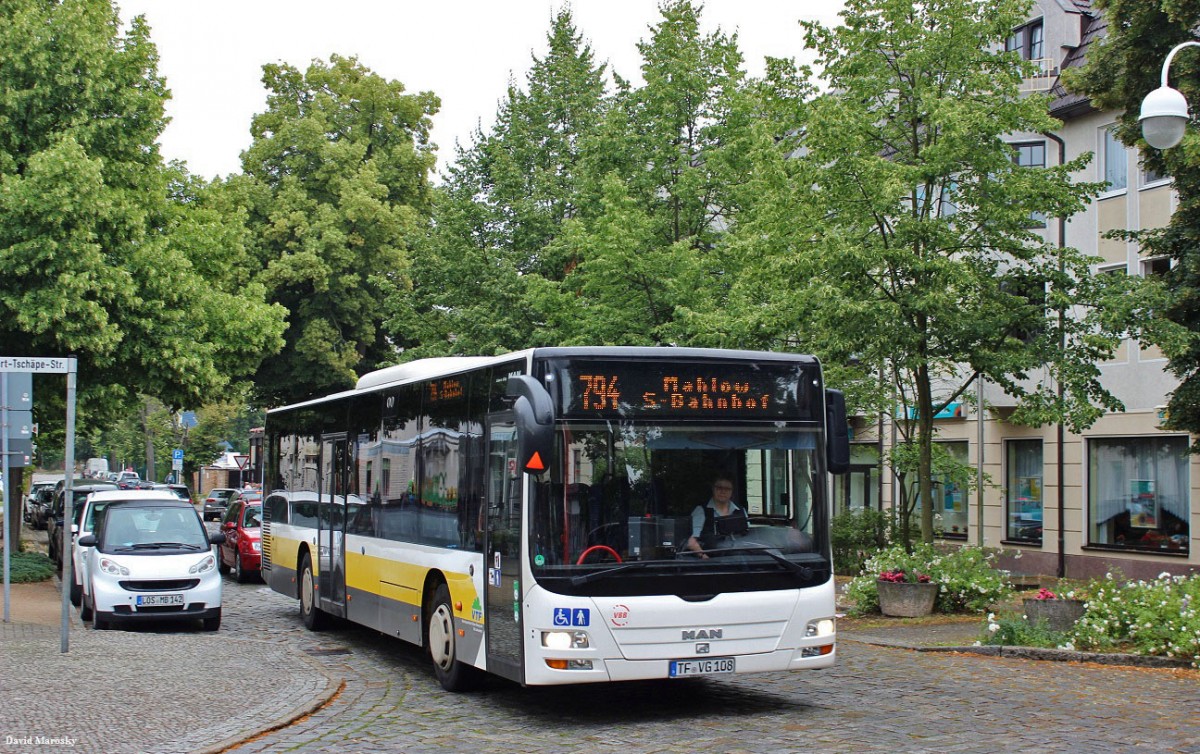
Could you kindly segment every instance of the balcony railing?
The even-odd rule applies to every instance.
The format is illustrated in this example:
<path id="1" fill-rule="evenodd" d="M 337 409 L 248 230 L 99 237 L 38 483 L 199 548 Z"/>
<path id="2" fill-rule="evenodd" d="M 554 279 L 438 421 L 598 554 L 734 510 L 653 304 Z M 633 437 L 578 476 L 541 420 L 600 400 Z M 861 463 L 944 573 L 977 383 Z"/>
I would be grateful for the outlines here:
<path id="1" fill-rule="evenodd" d="M 1025 78 L 1022 83 L 1020 89 L 1021 93 L 1029 93 L 1047 91 L 1053 86 L 1058 74 L 1054 59 L 1042 58 L 1029 61 L 1035 65 L 1036 69 L 1032 76 Z"/>

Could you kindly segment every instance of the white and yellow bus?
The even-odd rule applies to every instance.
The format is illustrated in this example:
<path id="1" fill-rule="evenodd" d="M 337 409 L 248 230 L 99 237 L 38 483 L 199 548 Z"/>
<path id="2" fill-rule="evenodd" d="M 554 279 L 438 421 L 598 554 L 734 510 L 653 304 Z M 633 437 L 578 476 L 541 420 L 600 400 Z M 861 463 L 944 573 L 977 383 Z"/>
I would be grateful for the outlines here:
<path id="1" fill-rule="evenodd" d="M 455 357 L 418 361 L 366 374 L 352 390 L 267 413 L 262 574 L 272 589 L 299 599 L 302 621 L 313 630 L 334 615 L 427 648 L 443 687 L 464 690 L 484 670 L 529 686 L 807 669 L 830 666 L 835 660 L 835 596 L 829 536 L 829 473 L 845 472 L 850 454 L 842 393 L 824 389 L 820 365 L 814 357 L 775 353 L 681 348 L 538 348 L 498 357 Z M 717 479 L 733 490 L 729 517 L 707 513 Z"/>

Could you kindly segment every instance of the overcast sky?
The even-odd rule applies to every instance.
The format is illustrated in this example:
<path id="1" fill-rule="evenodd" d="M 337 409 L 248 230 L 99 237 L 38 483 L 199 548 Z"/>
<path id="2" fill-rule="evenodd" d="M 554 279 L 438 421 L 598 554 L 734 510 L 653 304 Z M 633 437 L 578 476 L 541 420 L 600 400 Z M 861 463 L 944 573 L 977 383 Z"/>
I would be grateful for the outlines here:
<path id="1" fill-rule="evenodd" d="M 210 178 L 240 171 L 239 153 L 248 146 L 250 117 L 266 108 L 260 72 L 265 63 L 284 61 L 304 70 L 313 58 L 328 60 L 331 54 L 354 56 L 375 73 L 402 83 L 409 92 L 432 91 L 441 98 L 441 111 L 434 116 L 433 141 L 438 145 L 439 169 L 453 158 L 455 140 L 467 144 L 476 125 L 482 121 L 486 133 L 511 78 L 523 87 L 532 56 L 544 57 L 551 19 L 564 0 L 250 0 L 117 0 L 124 19 L 145 15 L 160 55 L 159 71 L 173 94 L 166 111 L 172 120 L 161 138 L 164 158 L 186 160 L 192 173 Z M 702 19 L 706 31 L 736 32 L 749 74 L 762 74 L 764 56 L 793 57 L 808 63 L 798 22 L 801 18 L 834 25 L 843 0 L 706 0 Z M 597 57 L 625 78 L 640 82 L 637 42 L 650 36 L 648 29 L 660 19 L 657 0 L 574 0 L 570 3 L 577 28 Z"/>

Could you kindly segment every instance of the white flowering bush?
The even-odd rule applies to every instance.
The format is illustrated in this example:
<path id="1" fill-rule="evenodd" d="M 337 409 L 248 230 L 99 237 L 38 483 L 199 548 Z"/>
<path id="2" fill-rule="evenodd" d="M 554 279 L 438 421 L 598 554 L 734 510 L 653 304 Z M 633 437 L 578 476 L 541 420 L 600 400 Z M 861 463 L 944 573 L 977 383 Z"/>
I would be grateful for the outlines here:
<path id="1" fill-rule="evenodd" d="M 1174 576 L 1164 573 L 1151 582 L 1139 581 L 1120 584 L 1109 577 L 1089 585 L 1085 614 L 1075 625 L 1073 635 L 1075 646 L 1080 649 L 1105 650 L 1120 648 L 1140 654 L 1155 655 L 1190 661 L 1193 667 L 1200 667 L 1200 573 L 1189 576 Z"/>
<path id="2" fill-rule="evenodd" d="M 942 552 L 927 544 L 917 544 L 910 553 L 899 545 L 882 550 L 867 560 L 861 574 L 850 581 L 845 588 L 845 593 L 852 602 L 851 615 L 862 615 L 879 611 L 877 583 L 880 574 L 889 571 L 917 572 L 928 575 L 930 580 L 940 585 L 935 609 L 940 612 L 984 612 L 992 605 L 1008 597 L 1012 592 L 1007 572 L 992 567 L 994 556 L 977 547 L 965 546 Z"/>

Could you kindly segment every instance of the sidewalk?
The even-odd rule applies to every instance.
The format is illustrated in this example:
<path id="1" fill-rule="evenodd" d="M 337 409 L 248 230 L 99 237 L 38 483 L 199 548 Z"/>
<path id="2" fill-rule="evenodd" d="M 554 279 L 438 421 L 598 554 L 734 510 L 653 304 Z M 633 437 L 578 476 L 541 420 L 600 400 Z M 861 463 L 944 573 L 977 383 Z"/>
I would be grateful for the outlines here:
<path id="1" fill-rule="evenodd" d="M 978 616 L 939 615 L 921 619 L 888 618 L 876 616 L 867 618 L 840 620 L 838 627 L 838 641 L 848 641 L 927 652 L 958 652 L 984 656 L 1017 658 L 1047 661 L 1078 662 L 1153 668 L 1191 668 L 1187 661 L 1163 657 L 1116 653 L 1103 653 L 1015 646 L 979 645 L 982 621 Z"/>
<path id="2" fill-rule="evenodd" d="M 147 752 L 218 752 L 268 730 L 283 726 L 323 706 L 336 692 L 339 684 L 306 656 L 264 639 L 244 639 L 218 633 L 93 631 L 80 621 L 76 608 L 69 608 L 68 653 L 61 653 L 61 595 L 58 578 L 36 584 L 10 584 L 10 622 L 0 624 L 0 741 L 12 737 L 32 744 L 69 746 L 72 750 L 108 754 Z M 228 672 L 230 656 L 255 656 L 257 663 L 235 663 L 236 671 Z"/>

